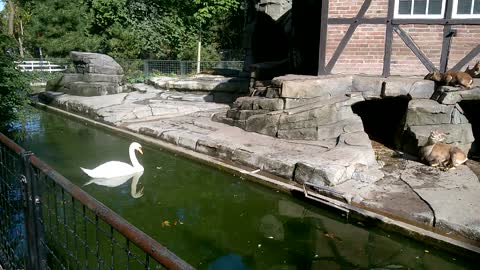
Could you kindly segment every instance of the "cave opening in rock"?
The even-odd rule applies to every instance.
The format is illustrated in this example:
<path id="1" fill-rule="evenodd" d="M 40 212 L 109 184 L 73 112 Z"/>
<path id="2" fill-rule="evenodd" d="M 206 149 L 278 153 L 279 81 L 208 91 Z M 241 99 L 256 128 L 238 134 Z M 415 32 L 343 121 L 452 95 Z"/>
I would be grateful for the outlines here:
<path id="1" fill-rule="evenodd" d="M 370 139 L 378 142 L 392 149 L 396 149 L 397 142 L 396 140 L 401 134 L 403 127 L 404 120 L 410 98 L 406 96 L 400 96 L 396 97 L 390 97 L 379 99 L 362 101 L 351 106 L 354 113 L 361 117 L 365 131 L 368 135 Z"/>
<path id="2" fill-rule="evenodd" d="M 480 110 L 477 108 L 480 108 L 480 100 L 464 100 L 458 103 L 463 111 L 465 116 L 468 120 L 472 126 L 472 129 L 475 140 L 472 144 L 472 146 L 469 152 L 469 157 L 477 160 L 480 159 L 480 143 L 477 138 L 480 138 Z"/>

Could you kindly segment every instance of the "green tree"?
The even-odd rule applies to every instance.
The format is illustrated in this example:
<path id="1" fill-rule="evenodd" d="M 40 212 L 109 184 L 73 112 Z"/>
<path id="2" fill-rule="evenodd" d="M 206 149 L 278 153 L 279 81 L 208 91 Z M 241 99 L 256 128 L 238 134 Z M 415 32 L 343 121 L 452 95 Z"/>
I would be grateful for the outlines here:
<path id="1" fill-rule="evenodd" d="M 31 7 L 31 20 L 29 24 L 25 29 L 30 49 L 35 56 L 39 47 L 43 49 L 45 55 L 55 57 L 64 57 L 71 51 L 75 50 L 86 51 L 97 51 L 100 47 L 101 39 L 97 36 L 89 34 L 88 30 L 93 20 L 92 16 L 83 0 L 74 1 L 54 0 L 31 0 L 27 2 Z"/>
<path id="2" fill-rule="evenodd" d="M 0 127 L 4 127 L 17 118 L 22 111 L 27 102 L 29 87 L 24 77 L 21 72 L 15 69 L 14 56 L 13 52 L 16 47 L 16 43 L 13 38 L 2 33 L 0 33 L 0 111 Z"/>
<path id="3" fill-rule="evenodd" d="M 91 51 L 105 53 L 117 58 L 183 59 L 192 60 L 196 58 L 196 43 L 199 39 L 200 29 L 203 43 L 202 59 L 218 59 L 218 48 L 237 48 L 241 46 L 240 40 L 243 24 L 242 0 L 188 0 L 81 0 L 75 1 L 53 0 L 16 0 L 26 10 L 30 10 L 30 20 L 25 28 L 28 48 L 35 56 L 39 46 L 43 49 L 44 55 L 59 57 L 67 56 L 70 50 Z"/>

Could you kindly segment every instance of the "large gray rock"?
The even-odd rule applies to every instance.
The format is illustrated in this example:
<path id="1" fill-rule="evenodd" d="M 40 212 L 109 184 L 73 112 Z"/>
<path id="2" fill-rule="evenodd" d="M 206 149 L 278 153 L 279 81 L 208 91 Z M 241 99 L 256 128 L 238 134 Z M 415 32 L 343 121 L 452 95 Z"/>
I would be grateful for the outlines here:
<path id="1" fill-rule="evenodd" d="M 385 80 L 385 86 L 384 95 L 389 96 L 396 97 L 394 96 L 408 95 L 414 99 L 427 99 L 431 97 L 434 92 L 434 81 L 424 80 L 423 78 L 411 77 L 413 78 L 405 77 L 390 77 Z"/>
<path id="2" fill-rule="evenodd" d="M 354 76 L 352 82 L 352 92 L 361 92 L 365 99 L 371 99 L 380 98 L 382 94 L 383 84 L 384 86 L 384 81 L 383 79 L 378 77 L 362 76 Z"/>
<path id="3" fill-rule="evenodd" d="M 276 21 L 292 8 L 292 0 L 260 0 L 258 4 L 258 11 L 264 12 L 265 14 L 269 15 L 272 19 Z"/>
<path id="4" fill-rule="evenodd" d="M 85 82 L 100 82 L 113 83 L 120 84 L 122 83 L 123 75 L 113 75 L 101 74 L 87 73 L 83 74 L 79 73 L 67 73 L 69 74 L 64 74 L 61 79 L 61 83 L 65 84 L 68 83 L 80 81 Z"/>
<path id="5" fill-rule="evenodd" d="M 404 128 L 404 132 L 402 136 L 402 149 L 411 154 L 417 155 L 418 149 L 426 144 L 429 135 L 432 130 L 436 130 L 446 133 L 445 143 L 456 145 L 468 153 L 474 140 L 472 128 L 459 105 L 450 105 L 440 104 L 436 101 L 428 99 L 418 99 L 409 101 Z"/>
<path id="6" fill-rule="evenodd" d="M 429 135 L 432 130 L 437 130 L 442 132 L 446 134 L 445 143 L 455 145 L 462 149 L 466 153 L 468 153 L 470 149 L 472 144 L 475 139 L 473 135 L 471 124 L 467 123 L 468 124 L 448 124 L 436 125 L 414 126 L 408 126 L 405 131 L 404 137 L 408 137 L 411 139 L 405 142 L 411 142 L 403 145 L 404 150 L 412 154 L 417 155 L 418 149 L 426 144 Z"/>
<path id="7" fill-rule="evenodd" d="M 327 99 L 323 99 L 317 102 L 304 106 L 286 110 L 278 110 L 270 112 L 259 108 L 268 108 L 273 109 L 281 107 L 282 102 L 274 102 L 275 99 L 262 99 L 248 98 L 242 98 L 234 104 L 234 108 L 228 111 L 226 116 L 236 121 L 241 120 L 246 120 L 245 130 L 259 133 L 279 138 L 301 140 L 319 140 L 335 138 L 344 133 L 348 133 L 347 130 L 353 127 L 352 132 L 358 131 L 358 126 L 362 132 L 363 130 L 361 119 L 353 113 L 350 104 L 350 97 L 344 96 L 339 96 Z M 259 101 L 265 102 L 262 105 Z M 255 108 L 253 110 L 245 108 Z"/>
<path id="8" fill-rule="evenodd" d="M 259 115 L 255 115 L 246 120 L 246 131 L 255 132 L 262 134 L 271 136 L 275 138 L 278 130 L 278 124 L 281 114 L 279 113 L 269 113 L 267 114 Z"/>
<path id="9" fill-rule="evenodd" d="M 48 81 L 46 89 L 48 91 L 58 91 L 73 95 L 82 96 L 97 96 L 121 93 L 124 91 L 123 78 L 123 69 L 114 59 L 106 55 L 95 53 L 71 52 L 70 54 L 76 69 L 77 73 L 65 74 L 59 79 Z"/>
<path id="10" fill-rule="evenodd" d="M 409 102 L 408 106 L 408 110 L 406 118 L 406 124 L 412 126 L 427 125 L 431 125 L 450 124 L 452 119 L 452 114 L 455 109 L 455 105 L 446 105 L 440 104 L 434 100 L 426 99 L 421 99 L 419 100 L 413 100 Z"/>
<path id="11" fill-rule="evenodd" d="M 335 186 L 353 178 L 358 177 L 368 168 L 373 168 L 377 166 L 376 158 L 371 146 L 350 146 L 345 145 L 341 146 L 338 146 L 326 152 L 316 155 L 316 157 L 307 162 L 298 162 L 294 180 L 300 183 L 310 183 L 319 186 Z M 378 180 L 381 176 L 374 178 L 374 181 Z"/>
<path id="12" fill-rule="evenodd" d="M 480 87 L 476 87 L 472 89 L 468 90 L 461 90 L 457 87 L 442 86 L 438 91 L 441 93 L 438 96 L 438 102 L 442 103 L 443 104 L 448 104 L 452 105 L 457 103 L 463 100 L 480 100 Z"/>
<path id="13" fill-rule="evenodd" d="M 202 91 L 211 92 L 240 93 L 245 94 L 248 92 L 249 82 L 249 78 L 235 77 L 228 77 L 216 75 L 206 75 L 202 74 L 191 78 L 157 77 L 147 80 L 147 83 L 159 89 L 164 90 L 187 91 L 194 91 L 198 92 Z"/>
<path id="14" fill-rule="evenodd" d="M 281 88 L 280 96 L 284 98 L 310 98 L 322 96 L 328 99 L 335 96 L 342 96 L 351 91 L 352 81 L 352 76 L 323 76 L 321 77 L 315 76 L 287 75 L 285 76 L 277 77 L 272 80 L 273 85 Z"/>
<path id="15" fill-rule="evenodd" d="M 369 76 L 354 76 L 352 83 L 352 91 L 362 93 L 365 99 L 373 99 L 386 97 L 407 96 L 411 97 L 413 99 L 429 99 L 433 94 L 435 89 L 434 82 L 417 77 L 391 77 L 385 78 Z"/>
<path id="16" fill-rule="evenodd" d="M 124 75 L 123 69 L 113 58 L 109 56 L 104 54 L 84 52 L 73 51 L 70 52 L 70 56 L 73 61 L 76 68 L 77 73 L 92 73 L 96 74 L 119 75 Z"/>
<path id="17" fill-rule="evenodd" d="M 111 94 L 117 94 L 123 92 L 123 87 L 119 85 L 110 83 L 102 82 L 85 82 L 79 81 L 77 82 L 73 82 L 64 87 L 66 93 L 73 95 L 84 96 L 97 96 Z"/>

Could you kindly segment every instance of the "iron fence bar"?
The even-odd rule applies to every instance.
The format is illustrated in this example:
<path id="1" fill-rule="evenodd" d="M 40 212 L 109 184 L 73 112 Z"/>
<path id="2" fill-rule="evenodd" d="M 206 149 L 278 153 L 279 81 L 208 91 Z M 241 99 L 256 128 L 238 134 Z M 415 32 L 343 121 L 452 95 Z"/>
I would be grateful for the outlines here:
<path id="1" fill-rule="evenodd" d="M 82 204 L 83 223 L 84 231 L 84 238 L 85 242 L 84 246 L 85 264 L 85 269 L 88 269 L 88 245 L 86 244 L 87 238 L 87 228 L 86 211 L 86 206 Z"/>
<path id="2" fill-rule="evenodd" d="M 14 153 L 10 157 L 5 151 L 1 151 L 2 167 L 2 173 L 15 176 L 19 169 L 23 169 L 27 180 L 24 185 L 27 195 L 27 210 L 29 234 L 28 240 L 29 252 L 36 256 L 29 256 L 28 264 L 35 266 L 27 269 L 49 269 L 46 259 L 47 255 L 65 270 L 65 266 L 61 263 L 64 257 L 67 261 L 67 268 L 71 268 L 69 258 L 74 258 L 77 266 L 83 266 L 88 269 L 90 255 L 97 258 L 97 268 L 106 267 L 104 258 L 100 258 L 99 236 L 101 231 L 105 237 L 109 238 L 112 245 L 112 262 L 111 269 L 115 268 L 114 247 L 118 246 L 124 248 L 114 237 L 115 229 L 127 242 L 127 267 L 130 267 L 131 257 L 146 268 L 150 269 L 150 257 L 168 269 L 195 269 L 166 248 L 132 225 L 101 203 L 73 184 L 31 153 L 27 152 L 0 132 L 0 143 Z M 95 251 L 90 252 L 87 234 L 87 222 L 96 227 L 95 235 L 96 247 Z M 75 201 L 79 202 L 82 207 L 80 211 L 83 216 L 83 239 L 78 233 L 76 208 Z M 65 197 L 65 191 L 71 197 L 73 210 L 73 230 L 68 224 L 70 219 L 66 207 L 67 201 Z M 56 254 L 56 249 L 49 246 L 43 235 L 43 227 L 48 230 L 49 240 L 57 246 L 66 250 L 64 254 Z M 84 253 L 85 261 L 82 265 L 78 259 L 82 254 L 65 249 L 72 247 L 77 251 L 79 243 L 84 245 Z M 147 256 L 142 259 L 129 249 L 130 242 L 136 245 Z M 40 180 L 47 185 L 44 193 L 46 202 L 42 202 L 41 198 Z M 110 226 L 110 234 L 99 226 L 99 219 Z M 14 260 L 18 256 L 6 252 L 9 260 Z M 87 214 L 87 208 L 95 217 L 95 221 L 91 220 Z M 5 164 L 13 158 L 20 164 Z M 63 223 L 64 238 L 60 233 L 60 227 Z M 69 241 L 69 233 L 73 235 L 73 240 Z M 45 218 L 41 213 L 45 206 Z M 56 201 L 60 195 L 62 201 Z M 58 203 L 63 203 L 62 207 L 58 207 Z M 56 196 L 59 188 L 61 193 Z M 6 169 L 14 167 L 13 171 Z M 1 180 L 2 185 L 7 183 Z M 61 243 L 62 238 L 66 243 Z M 2 193 L 6 192 L 2 189 Z"/>
<path id="3" fill-rule="evenodd" d="M 95 215 L 95 254 L 97 262 L 97 269 L 100 269 L 100 259 L 101 261 L 100 254 L 100 249 L 99 232 L 99 220 L 98 215 Z"/>
<path id="4" fill-rule="evenodd" d="M 130 250 L 129 246 L 130 242 L 128 238 L 126 240 L 126 251 L 127 257 L 126 268 L 127 270 L 130 269 Z"/>
<path id="5" fill-rule="evenodd" d="M 111 253 L 111 269 L 113 270 L 114 268 L 115 263 L 114 254 L 115 254 L 114 249 L 115 242 L 114 241 L 114 230 L 112 226 L 110 225 L 110 237 Z"/>
<path id="6" fill-rule="evenodd" d="M 25 175 L 21 177 L 21 182 L 25 187 L 26 195 L 24 199 L 26 203 L 26 210 L 25 221 L 27 240 L 27 255 L 28 253 L 27 265 L 28 269 L 37 270 L 46 269 L 46 259 L 40 246 L 43 241 L 43 232 L 41 224 L 39 224 L 39 218 L 41 214 L 41 210 L 39 209 L 40 199 L 38 192 L 37 179 L 33 170 L 28 161 L 32 155 L 34 154 L 28 151 L 23 151 L 21 154 L 21 168 Z"/>
<path id="7" fill-rule="evenodd" d="M 145 263 L 145 268 L 146 270 L 150 270 L 149 261 L 149 255 L 147 254 L 144 255 L 146 256 Z"/>
<path id="8" fill-rule="evenodd" d="M 72 196 L 71 200 L 72 206 L 73 212 L 72 210 L 73 224 L 73 229 L 72 231 L 74 235 L 73 239 L 74 239 L 73 247 L 74 249 L 74 257 L 76 264 L 76 268 L 79 269 L 80 265 L 79 266 L 78 253 L 78 243 L 77 236 L 78 238 L 77 229 L 76 213 L 75 206 L 75 200 Z"/>
<path id="9" fill-rule="evenodd" d="M 42 161 L 33 155 L 29 160 L 32 165 L 41 170 L 45 174 L 68 192 L 73 197 L 91 210 L 103 220 L 114 227 L 119 232 L 147 253 L 153 258 L 168 269 L 195 269 L 175 255 L 175 254 L 132 225 L 81 189 L 69 181 Z"/>
<path id="10" fill-rule="evenodd" d="M 66 231 L 68 228 L 67 222 L 66 205 L 65 196 L 65 192 L 62 188 L 61 193 L 61 201 L 63 209 L 63 226 L 64 236 L 65 250 L 68 254 L 66 255 L 70 256 L 71 254 L 70 249 L 69 251 L 68 235 Z M 67 261 L 67 267 L 69 270 L 70 266 L 69 260 L 67 260 Z"/>

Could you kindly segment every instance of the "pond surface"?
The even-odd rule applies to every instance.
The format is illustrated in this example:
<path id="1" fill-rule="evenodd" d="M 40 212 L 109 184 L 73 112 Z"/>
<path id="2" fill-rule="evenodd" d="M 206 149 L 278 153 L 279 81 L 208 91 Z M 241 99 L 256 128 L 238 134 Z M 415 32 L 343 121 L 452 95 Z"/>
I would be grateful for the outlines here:
<path id="1" fill-rule="evenodd" d="M 339 216 L 331 214 L 288 195 L 174 155 L 168 152 L 143 145 L 144 155 L 137 155 L 145 171 L 132 193 L 130 180 L 116 187 L 108 187 L 91 184 L 83 187 L 84 190 L 177 254 L 181 258 L 200 269 L 408 269 L 473 269 L 474 263 L 468 261 L 396 235 L 391 235 L 381 231 L 363 228 L 361 224 L 347 224 Z M 130 140 L 51 113 L 33 110 L 23 127 L 13 134 L 19 144 L 31 151 L 77 185 L 81 186 L 90 180 L 79 167 L 92 168 L 107 161 L 114 160 L 129 162 L 128 151 Z"/>

